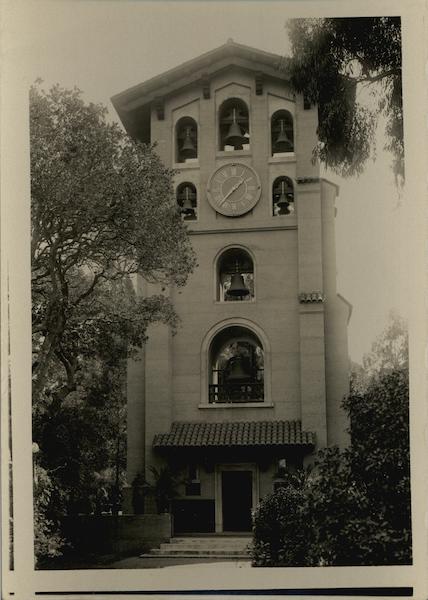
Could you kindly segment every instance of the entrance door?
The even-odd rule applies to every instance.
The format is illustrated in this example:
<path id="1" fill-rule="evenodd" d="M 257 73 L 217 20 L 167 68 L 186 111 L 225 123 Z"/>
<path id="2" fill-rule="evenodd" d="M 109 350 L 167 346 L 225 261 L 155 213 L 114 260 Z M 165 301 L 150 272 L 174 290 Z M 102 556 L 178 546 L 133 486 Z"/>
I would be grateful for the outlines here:
<path id="1" fill-rule="evenodd" d="M 233 470 L 229 471 L 221 471 L 222 497 L 223 531 L 251 531 L 252 485 L 252 471 L 244 471 Z"/>

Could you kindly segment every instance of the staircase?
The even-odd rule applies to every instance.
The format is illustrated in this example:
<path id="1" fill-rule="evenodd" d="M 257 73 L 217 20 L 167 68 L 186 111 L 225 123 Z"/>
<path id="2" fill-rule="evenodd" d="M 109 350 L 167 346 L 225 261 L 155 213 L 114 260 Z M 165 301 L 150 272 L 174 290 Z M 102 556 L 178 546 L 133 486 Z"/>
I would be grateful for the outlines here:
<path id="1" fill-rule="evenodd" d="M 227 559 L 241 559 L 249 560 L 250 557 L 248 547 L 251 541 L 251 536 L 214 536 L 188 537 L 174 537 L 167 543 L 162 543 L 159 548 L 152 549 L 149 553 L 141 556 L 148 557 L 175 558 L 213 558 L 226 560 Z"/>

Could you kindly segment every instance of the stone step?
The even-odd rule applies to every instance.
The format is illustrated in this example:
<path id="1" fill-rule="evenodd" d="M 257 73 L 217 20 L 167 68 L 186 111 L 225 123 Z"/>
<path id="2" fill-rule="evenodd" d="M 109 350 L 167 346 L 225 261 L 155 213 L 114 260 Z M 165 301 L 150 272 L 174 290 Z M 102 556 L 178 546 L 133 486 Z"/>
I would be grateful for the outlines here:
<path id="1" fill-rule="evenodd" d="M 228 547 L 220 546 L 187 546 L 162 544 L 159 550 L 162 552 L 187 552 L 191 551 L 196 552 L 235 552 L 244 553 L 248 551 L 245 546 Z"/>
<path id="2" fill-rule="evenodd" d="M 140 558 L 156 558 L 160 559 L 165 558 L 201 558 L 218 559 L 224 561 L 242 560 L 249 561 L 251 557 L 247 554 L 206 554 L 203 552 L 197 552 L 199 553 L 189 554 L 140 554 Z"/>
<path id="3" fill-rule="evenodd" d="M 173 542 L 179 544 L 211 544 L 215 543 L 224 544 L 245 544 L 251 541 L 251 537 L 224 538 L 219 536 L 220 537 L 204 538 L 206 537 L 194 538 L 177 538 L 175 537 L 171 538 L 171 543 Z"/>
<path id="4" fill-rule="evenodd" d="M 220 557 L 243 558 L 248 558 L 249 554 L 240 550 L 225 550 L 215 549 L 209 550 L 204 548 L 199 550 L 193 549 L 168 550 L 158 549 L 152 549 L 149 554 L 143 555 L 145 556 L 172 557 Z"/>
<path id="5" fill-rule="evenodd" d="M 176 542 L 174 539 L 169 542 L 164 542 L 171 545 L 183 547 L 194 546 L 198 547 L 203 546 L 216 546 L 214 547 L 220 546 L 223 548 L 233 548 L 237 547 L 239 548 L 243 548 L 249 544 L 252 540 L 246 540 L 243 542 L 229 542 L 226 544 L 220 541 L 212 541 L 210 540 L 206 542 Z"/>
<path id="6" fill-rule="evenodd" d="M 148 557 L 175 558 L 179 557 L 188 558 L 217 558 L 227 560 L 249 559 L 249 552 L 248 547 L 251 541 L 251 536 L 211 536 L 203 537 L 172 537 L 168 543 L 162 543 L 159 548 L 154 548 L 147 554 L 140 555 L 143 557 Z"/>
<path id="7" fill-rule="evenodd" d="M 250 543 L 251 539 L 236 540 L 225 542 L 222 540 L 186 540 L 178 541 L 172 538 L 169 543 L 182 546 L 190 546 L 188 545 L 197 546 L 201 546 L 220 545 L 226 547 L 240 546 L 244 546 Z"/>
<path id="8" fill-rule="evenodd" d="M 204 549 L 209 550 L 221 550 L 230 551 L 235 550 L 246 551 L 248 544 L 240 545 L 232 545 L 210 544 L 177 544 L 172 543 L 168 544 L 161 544 L 160 548 L 165 551 L 172 550 L 193 550 L 191 549 L 200 550 Z"/>

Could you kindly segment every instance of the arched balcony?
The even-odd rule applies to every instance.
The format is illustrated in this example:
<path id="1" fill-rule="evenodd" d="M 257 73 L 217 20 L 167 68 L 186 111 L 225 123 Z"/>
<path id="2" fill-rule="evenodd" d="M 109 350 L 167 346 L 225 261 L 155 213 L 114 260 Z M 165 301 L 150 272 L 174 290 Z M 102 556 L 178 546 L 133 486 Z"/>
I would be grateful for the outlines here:
<path id="1" fill-rule="evenodd" d="M 209 351 L 210 378 L 209 383 L 209 404 L 215 404 L 255 403 L 264 401 L 264 349 L 257 335 L 252 331 L 242 326 L 237 325 L 228 327 L 220 331 L 213 339 Z"/>

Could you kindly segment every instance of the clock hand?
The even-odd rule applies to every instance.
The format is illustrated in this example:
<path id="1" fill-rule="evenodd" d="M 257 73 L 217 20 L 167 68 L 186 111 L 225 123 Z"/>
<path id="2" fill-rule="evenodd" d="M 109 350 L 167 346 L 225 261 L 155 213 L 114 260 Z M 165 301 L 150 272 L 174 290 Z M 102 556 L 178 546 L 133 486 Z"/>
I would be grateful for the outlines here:
<path id="1" fill-rule="evenodd" d="M 242 178 L 238 183 L 234 185 L 224 197 L 220 203 L 219 204 L 220 207 L 227 199 L 244 181 Z"/>

